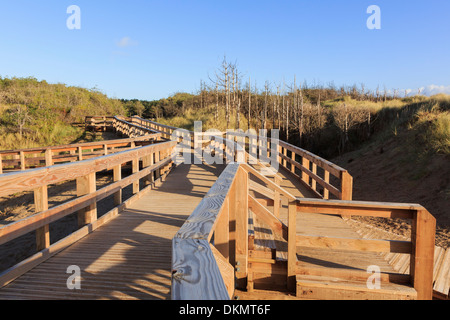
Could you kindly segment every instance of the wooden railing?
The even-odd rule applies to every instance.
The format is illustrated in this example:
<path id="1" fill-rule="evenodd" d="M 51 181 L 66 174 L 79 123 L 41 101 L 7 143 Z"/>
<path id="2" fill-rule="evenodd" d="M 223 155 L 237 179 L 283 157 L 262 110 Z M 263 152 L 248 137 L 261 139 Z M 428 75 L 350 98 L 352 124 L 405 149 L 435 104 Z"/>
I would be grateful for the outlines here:
<path id="1" fill-rule="evenodd" d="M 247 232 L 248 218 L 245 189 L 246 179 L 245 172 L 239 168 L 239 164 L 235 163 L 227 166 L 211 189 L 174 237 L 172 243 L 172 300 L 226 300 L 232 297 L 235 287 L 235 276 L 237 283 L 246 277 L 245 270 L 247 263 Z M 241 266 L 241 269 L 234 269 L 234 265 Z"/>
<path id="2" fill-rule="evenodd" d="M 373 202 L 307 199 L 297 199 L 297 210 L 289 213 L 289 224 L 295 222 L 297 213 L 315 213 L 348 216 L 357 216 L 407 219 L 411 221 L 411 241 L 399 241 L 338 238 L 296 235 L 294 227 L 289 229 L 289 240 L 295 242 L 289 245 L 288 277 L 292 278 L 296 273 L 296 263 L 295 254 L 297 246 L 362 251 L 385 252 L 410 254 L 410 274 L 406 277 L 400 274 L 394 276 L 384 275 L 386 281 L 410 283 L 416 290 L 418 299 L 432 299 L 433 293 L 433 273 L 436 219 L 423 207 L 416 204 L 387 203 Z M 360 274 L 350 270 L 342 270 L 339 276 L 351 279 L 367 279 L 367 273 Z M 317 271 L 316 276 L 325 270 Z M 310 274 L 315 271 L 309 269 Z"/>
<path id="3" fill-rule="evenodd" d="M 259 155 L 263 155 L 268 159 L 276 160 L 279 166 L 289 171 L 318 198 L 329 199 L 331 194 L 335 199 L 344 200 L 352 200 L 353 179 L 349 172 L 333 163 L 307 151 L 278 139 L 264 138 L 251 134 L 231 131 L 227 133 L 227 138 L 235 141 L 239 141 L 241 145 L 247 145 L 246 150 L 248 154 Z M 250 148 L 256 148 L 252 151 Z M 260 141 L 263 141 L 263 146 Z M 264 151 L 268 154 L 263 154 Z"/>
<path id="4" fill-rule="evenodd" d="M 114 116 L 86 116 L 85 119 L 85 130 L 106 131 L 112 128 Z"/>
<path id="5" fill-rule="evenodd" d="M 36 231 L 36 247 L 37 253 L 0 274 L 0 286 L 3 286 L 39 263 L 86 235 L 113 218 L 126 207 L 127 203 L 123 203 L 122 191 L 127 185 L 132 185 L 133 194 L 137 196 L 140 190 L 139 181 L 142 180 L 145 185 L 151 185 L 169 170 L 172 165 L 172 152 L 177 142 L 168 141 L 154 144 L 91 159 L 77 162 L 18 172 L 7 173 L 0 176 L 0 196 L 6 196 L 25 191 L 33 191 L 36 214 L 18 221 L 11 223 L 0 228 L 0 244 L 10 242 L 27 233 Z M 48 186 L 71 180 L 76 180 L 77 197 L 72 200 L 50 208 L 48 201 Z M 50 233 L 49 224 L 78 211 L 79 229 L 65 238 L 55 243 L 50 243 Z M 97 219 L 97 202 L 111 195 L 114 202 L 115 208 Z M 107 171 L 113 172 L 113 183 L 96 190 L 96 173 Z M 122 166 L 127 163 L 131 163 L 132 174 L 122 179 Z M 127 200 L 132 201 L 133 197 Z"/>
<path id="6" fill-rule="evenodd" d="M 41 167 L 45 167 L 68 162 L 80 161 L 114 153 L 129 149 L 154 143 L 156 141 L 161 139 L 161 134 L 160 132 L 136 125 L 118 117 L 111 117 L 109 129 L 114 130 L 117 134 L 129 138 L 72 144 L 37 148 L 31 148 L 15 150 L 6 150 L 0 151 L 0 174 L 9 171 L 24 170 Z"/>
<path id="7" fill-rule="evenodd" d="M 251 255 L 249 231 L 249 210 L 271 228 L 274 233 L 287 243 L 286 282 L 288 290 L 294 290 L 296 274 L 310 272 L 319 274 L 325 270 L 303 269 L 297 264 L 297 246 L 308 246 L 369 251 L 385 251 L 407 253 L 411 254 L 410 276 L 403 276 L 381 275 L 391 281 L 399 281 L 413 284 L 419 299 L 430 299 L 432 295 L 432 284 L 435 220 L 426 209 L 419 205 L 315 199 L 298 199 L 253 167 L 245 163 L 249 155 L 238 141 L 217 135 L 211 139 L 207 148 L 210 152 L 219 152 L 228 164 L 219 178 L 173 239 L 172 266 L 172 299 L 228 299 L 232 297 L 235 288 L 251 288 L 253 281 L 249 268 L 250 264 L 275 263 L 270 259 Z M 36 231 L 36 245 L 38 253 L 1 274 L 0 285 L 4 285 L 70 244 L 91 232 L 117 215 L 126 205 L 122 200 L 121 190 L 132 183 L 134 194 L 138 195 L 140 178 L 150 184 L 167 172 L 172 163 L 172 152 L 178 141 L 167 141 L 89 160 L 0 175 L 0 196 L 7 196 L 19 192 L 34 190 L 36 214 L 0 228 L 0 244 L 12 241 L 31 231 Z M 377 240 L 343 239 L 296 235 L 296 215 L 303 212 L 339 215 L 354 215 L 409 219 L 413 222 L 411 242 L 398 242 Z M 312 180 L 339 198 L 349 197 L 346 189 L 351 189 L 351 183 L 342 181 L 347 179 L 346 171 L 326 161 L 280 141 L 277 156 L 283 160 L 291 159 L 290 164 L 309 177 L 308 184 L 313 190 Z M 75 179 L 77 182 L 77 198 L 49 209 L 47 190 L 48 185 Z M 62 240 L 51 244 L 49 234 L 49 224 L 77 211 L 81 228 Z M 114 125 L 134 125 L 161 132 L 166 139 L 170 139 L 176 128 L 154 124 L 134 117 L 131 122 L 121 118 L 113 118 Z M 114 182 L 98 190 L 95 187 L 95 174 L 105 170 L 113 170 Z M 113 194 L 115 208 L 98 219 L 96 209 L 97 202 Z M 251 195 L 252 190 L 273 198 L 272 210 Z M 287 225 L 280 219 L 281 197 L 286 197 L 288 204 L 288 214 Z M 340 188 L 335 190 L 327 185 L 326 171 L 341 180 Z M 124 163 L 132 163 L 132 175 L 122 179 L 121 168 Z M 364 276 L 352 270 L 339 270 L 340 275 L 356 278 Z M 325 178 L 320 178 L 317 167 L 322 169 Z M 257 184 L 251 177 L 261 181 L 265 185 Z M 301 165 L 297 162 L 298 156 L 302 158 Z M 127 134 L 132 134 L 131 128 L 126 130 Z"/>

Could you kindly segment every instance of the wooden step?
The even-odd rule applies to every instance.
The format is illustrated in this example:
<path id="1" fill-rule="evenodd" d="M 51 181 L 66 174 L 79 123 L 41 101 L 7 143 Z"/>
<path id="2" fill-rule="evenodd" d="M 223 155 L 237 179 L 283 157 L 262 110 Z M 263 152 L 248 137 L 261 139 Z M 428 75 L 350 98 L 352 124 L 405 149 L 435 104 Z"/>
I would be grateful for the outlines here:
<path id="1" fill-rule="evenodd" d="M 304 275 L 296 275 L 297 285 L 296 294 L 298 298 L 324 300 L 414 300 L 418 297 L 415 289 L 409 286 L 391 283 L 382 283 L 379 289 L 369 289 L 365 281 L 350 281 L 332 277 Z"/>

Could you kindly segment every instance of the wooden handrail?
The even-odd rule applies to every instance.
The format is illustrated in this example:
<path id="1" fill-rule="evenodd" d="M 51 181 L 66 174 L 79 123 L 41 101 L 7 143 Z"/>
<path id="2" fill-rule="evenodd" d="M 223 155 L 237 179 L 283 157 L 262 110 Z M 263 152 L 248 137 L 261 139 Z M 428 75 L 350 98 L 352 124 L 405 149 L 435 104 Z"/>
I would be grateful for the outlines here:
<path id="1" fill-rule="evenodd" d="M 37 263 L 46 259 L 58 250 L 51 248 L 62 248 L 78 240 L 80 235 L 89 233 L 116 215 L 123 207 L 121 190 L 132 183 L 135 196 L 140 191 L 138 181 L 142 179 L 151 184 L 163 175 L 172 163 L 172 152 L 177 143 L 172 141 L 167 141 L 92 159 L 71 163 L 30 170 L 9 173 L 0 175 L 0 195 L 5 196 L 20 192 L 34 190 L 36 214 L 4 226 L 0 227 L 0 244 L 4 244 L 32 231 L 36 231 L 36 240 L 37 254 L 0 274 L 0 285 L 4 285 L 22 273 L 27 271 Z M 75 179 L 77 184 L 77 198 L 48 209 L 48 202 L 47 187 L 52 184 L 68 181 Z M 79 230 L 54 244 L 50 244 L 49 224 L 58 220 L 74 212 L 78 212 Z M 95 174 L 104 170 L 114 170 L 114 182 L 100 189 L 96 190 L 95 179 Z M 97 220 L 97 202 L 111 195 L 114 195 L 115 208 Z M 129 162 L 133 163 L 133 173 L 122 179 L 120 172 L 122 165 Z M 139 162 L 142 162 L 142 168 L 139 168 Z"/>
<path id="2" fill-rule="evenodd" d="M 112 128 L 118 133 L 122 135 L 128 136 L 128 138 L 102 141 L 43 147 L 12 150 L 4 150 L 0 151 L 0 174 L 4 173 L 4 168 L 8 168 L 13 167 L 13 171 L 16 167 L 20 170 L 26 170 L 29 166 L 40 167 L 46 167 L 58 163 L 80 161 L 89 158 L 102 156 L 110 153 L 117 152 L 118 148 L 133 148 L 137 146 L 149 144 L 161 139 L 162 134 L 157 131 L 142 127 L 119 118 L 120 117 L 111 117 Z M 90 153 L 84 153 L 85 150 L 90 150 Z M 14 159 L 6 159 L 11 157 Z"/>

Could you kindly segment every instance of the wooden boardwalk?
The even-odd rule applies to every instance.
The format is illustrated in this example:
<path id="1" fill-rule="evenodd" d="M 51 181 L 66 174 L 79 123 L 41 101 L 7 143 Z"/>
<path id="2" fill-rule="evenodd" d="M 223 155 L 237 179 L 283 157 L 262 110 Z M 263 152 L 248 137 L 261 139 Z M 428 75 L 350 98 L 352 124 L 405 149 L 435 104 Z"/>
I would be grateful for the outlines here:
<path id="1" fill-rule="evenodd" d="M 171 275 L 171 239 L 213 184 L 224 166 L 195 165 L 180 165 L 174 169 L 160 186 L 153 190 L 149 191 L 116 218 L 86 237 L 36 267 L 0 290 L 0 299 L 141 299 L 170 299 Z M 67 268 L 72 265 L 80 266 L 81 274 L 81 289 L 68 290 L 66 282 L 72 273 L 67 273 Z"/>
<path id="2" fill-rule="evenodd" d="M 165 175 L 172 162 L 170 155 L 177 141 L 165 141 L 111 155 L 107 145 L 103 146 L 104 156 L 93 160 L 2 176 L 3 194 L 8 195 L 16 191 L 30 190 L 34 192 L 36 214 L 29 219 L 3 227 L 3 243 L 16 239 L 26 232 L 35 232 L 38 254 L 16 266 L 3 277 L 6 285 L 0 289 L 0 300 L 9 299 L 136 299 L 170 299 L 172 285 L 179 286 L 174 291 L 176 298 L 205 296 L 214 298 L 239 296 L 243 299 L 430 299 L 431 293 L 432 245 L 434 241 L 434 218 L 421 205 L 359 202 L 352 202 L 352 178 L 346 170 L 294 146 L 280 141 L 278 156 L 285 161 L 276 178 L 263 176 L 249 165 L 178 165 Z M 412 241 L 366 241 L 340 216 L 350 214 L 391 218 L 399 217 L 413 220 L 414 230 Z M 80 228 L 67 242 L 51 244 L 49 238 L 49 223 L 76 211 Z M 58 207 L 48 209 L 48 184 L 77 178 L 77 198 Z M 114 126 L 124 125 L 128 136 L 154 129 L 167 138 L 174 129 L 141 119 L 132 119 L 136 124 L 114 118 Z M 177 248 L 177 242 L 171 242 L 182 226 L 190 231 L 179 241 L 203 252 L 202 259 L 186 259 L 175 250 L 173 259 L 184 267 L 172 267 L 172 245 Z M 411 275 L 398 274 L 379 252 L 409 254 L 413 264 Z M 376 265 L 383 274 L 383 290 L 371 291 L 366 288 L 367 268 Z M 96 202 L 114 194 L 114 209 L 97 220 Z M 112 171 L 114 182 L 98 190 L 95 186 L 96 172 Z M 200 262 L 206 276 L 193 284 L 182 268 L 199 268 Z M 122 204 L 122 188 L 131 184 L 135 198 Z M 237 162 L 245 158 L 245 150 L 236 143 L 236 150 L 231 154 Z M 153 186 L 140 191 L 140 184 L 153 181 L 162 175 L 166 177 Z M 71 288 L 74 270 L 80 273 L 79 288 Z M 122 166 L 131 162 L 131 176 L 122 177 Z M 215 137 L 214 144 L 226 151 L 224 138 Z M 26 167 L 24 150 L 20 152 L 22 170 Z M 330 176 L 339 182 L 331 184 Z M 259 290 L 267 284 L 268 291 Z M 80 148 L 78 160 L 83 160 Z M 331 195 L 337 200 L 327 201 Z M 224 169 L 226 174 L 217 179 Z M 242 291 L 246 283 L 248 292 Z M 187 219 L 192 214 L 197 219 Z"/>
<path id="3" fill-rule="evenodd" d="M 181 165 L 175 167 L 160 186 L 147 192 L 116 218 L 107 224 L 31 270 L 0 290 L 0 299 L 134 299 L 145 300 L 170 298 L 171 278 L 171 252 L 172 238 L 214 183 L 225 166 L 195 165 Z M 319 249 L 299 248 L 298 258 L 304 267 L 319 267 L 350 268 L 364 270 L 367 266 L 375 264 L 381 267 L 383 272 L 393 272 L 392 267 L 376 253 L 353 253 Z M 304 214 L 297 217 L 297 234 L 355 238 L 361 238 L 341 217 L 317 214 Z M 281 186 L 296 196 L 303 197 L 314 196 L 285 170 L 281 169 L 279 173 L 283 178 Z M 241 299 L 288 298 L 296 298 L 279 293 L 263 293 L 257 290 L 253 293 L 237 292 Z M 81 273 L 80 290 L 67 288 L 67 280 L 72 273 L 67 272 L 68 266 L 79 266 Z M 280 211 L 280 220 L 287 222 L 287 208 Z"/>

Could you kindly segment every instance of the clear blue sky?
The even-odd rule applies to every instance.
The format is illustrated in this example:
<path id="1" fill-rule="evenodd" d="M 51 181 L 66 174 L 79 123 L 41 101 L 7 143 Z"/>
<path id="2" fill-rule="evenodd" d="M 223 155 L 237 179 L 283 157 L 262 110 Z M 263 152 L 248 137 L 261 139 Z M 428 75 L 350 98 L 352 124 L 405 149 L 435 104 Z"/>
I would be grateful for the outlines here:
<path id="1" fill-rule="evenodd" d="M 200 79 L 208 80 L 208 74 L 213 74 L 225 54 L 229 60 L 236 61 L 246 80 L 250 75 L 262 88 L 264 81 L 279 82 L 284 80 L 291 84 L 295 75 L 298 80 L 327 85 L 331 80 L 337 85 L 365 84 L 367 88 L 412 89 L 434 85 L 450 93 L 450 0 L 405 0 L 350 0 L 346 1 L 328 0 L 256 1 L 178 0 L 130 0 L 126 1 L 104 0 L 22 0 L 10 1 L 2 0 L 0 4 L 0 76 L 5 77 L 33 77 L 53 83 L 59 82 L 89 88 L 96 87 L 111 97 L 119 98 L 158 99 L 179 91 L 193 92 L 199 88 Z M 381 30 L 369 30 L 366 26 L 368 5 L 377 4 L 381 10 Z M 69 30 L 66 25 L 68 5 L 79 5 L 81 12 L 81 30 Z"/>

